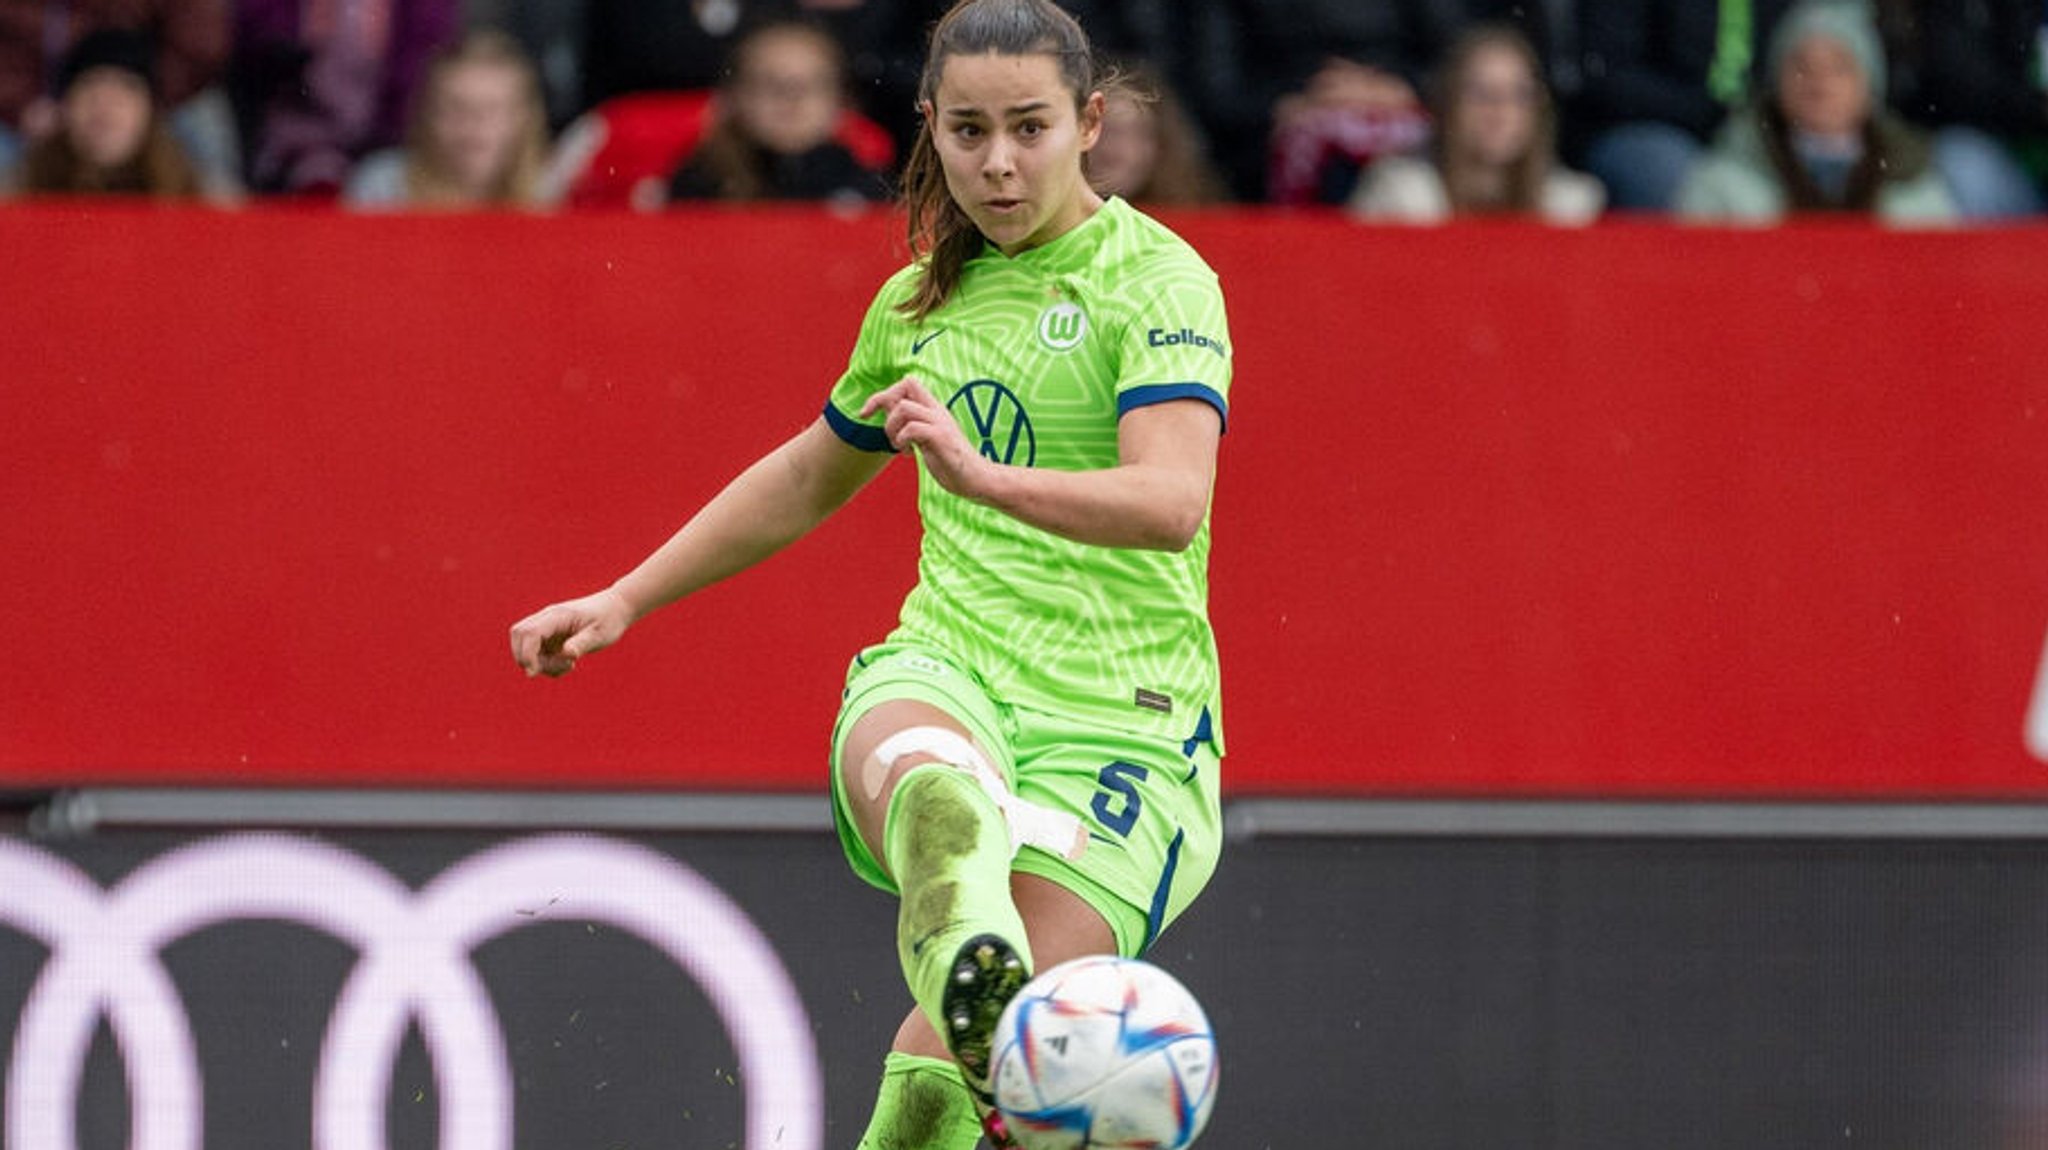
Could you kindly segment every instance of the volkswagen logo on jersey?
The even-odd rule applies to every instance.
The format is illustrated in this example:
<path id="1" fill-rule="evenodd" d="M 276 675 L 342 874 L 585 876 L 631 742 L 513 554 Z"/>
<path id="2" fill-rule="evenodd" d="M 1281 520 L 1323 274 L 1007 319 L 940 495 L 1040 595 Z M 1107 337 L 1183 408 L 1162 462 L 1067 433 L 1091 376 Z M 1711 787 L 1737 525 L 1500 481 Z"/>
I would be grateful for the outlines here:
<path id="1" fill-rule="evenodd" d="M 983 379 L 971 382 L 960 389 L 947 404 L 970 438 L 977 440 L 980 454 L 995 462 L 1029 467 L 1035 463 L 1035 432 L 1028 413 L 1015 393 L 997 381 Z"/>
<path id="2" fill-rule="evenodd" d="M 1038 332 L 1041 343 L 1055 351 L 1067 351 L 1077 346 L 1085 339 L 1089 327 L 1086 313 L 1075 303 L 1062 301 L 1046 308 L 1039 317 Z"/>

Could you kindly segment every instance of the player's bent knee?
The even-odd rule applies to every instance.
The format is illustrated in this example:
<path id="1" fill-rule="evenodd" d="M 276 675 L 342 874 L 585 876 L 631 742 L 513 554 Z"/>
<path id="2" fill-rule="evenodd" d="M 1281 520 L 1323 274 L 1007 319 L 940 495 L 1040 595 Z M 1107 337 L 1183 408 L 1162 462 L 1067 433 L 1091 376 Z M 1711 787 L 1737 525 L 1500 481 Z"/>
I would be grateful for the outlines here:
<path id="1" fill-rule="evenodd" d="M 880 742 L 863 762 L 864 782 L 869 802 L 876 802 L 889 784 L 914 767 L 930 762 L 940 762 L 978 772 L 991 771 L 986 755 L 964 734 L 942 726 L 922 725 L 896 731 Z"/>
<path id="2" fill-rule="evenodd" d="M 863 839 L 879 853 L 885 817 L 896 783 L 913 768 L 937 761 L 978 773 L 993 773 L 988 756 L 948 713 L 926 704 L 905 701 L 881 705 L 857 720 L 844 745 L 838 767 L 844 793 Z"/>
<path id="3" fill-rule="evenodd" d="M 962 724 L 949 713 L 933 705 L 913 700 L 897 700 L 878 704 L 855 720 L 841 747 L 837 766 L 848 783 L 849 798 L 871 802 L 879 801 L 892 771 L 900 772 L 919 762 L 945 758 L 948 751 L 972 754 L 977 761 L 987 761 Z M 923 756 L 913 761 L 907 761 L 911 755 Z"/>

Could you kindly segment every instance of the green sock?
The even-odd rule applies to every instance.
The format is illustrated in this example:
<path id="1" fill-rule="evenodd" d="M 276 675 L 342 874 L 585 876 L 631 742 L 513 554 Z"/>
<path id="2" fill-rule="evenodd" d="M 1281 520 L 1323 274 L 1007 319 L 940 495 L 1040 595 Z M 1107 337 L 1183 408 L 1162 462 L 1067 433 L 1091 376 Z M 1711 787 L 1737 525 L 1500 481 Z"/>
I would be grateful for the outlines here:
<path id="1" fill-rule="evenodd" d="M 882 1080 L 869 1126 L 856 1150 L 974 1150 L 983 1133 L 972 1100 L 956 1066 L 949 1061 L 893 1052 L 886 1057 Z"/>
<path id="2" fill-rule="evenodd" d="M 909 770 L 898 782 L 887 812 L 884 837 L 888 864 L 900 889 L 898 951 L 906 981 L 917 1004 L 941 1035 L 947 1033 L 940 1008 L 952 965 L 960 946 L 977 934 L 992 933 L 1007 941 L 1030 968 L 1030 958 L 1024 927 L 1010 893 L 1011 851 L 1007 824 L 999 808 L 970 773 L 940 762 Z"/>

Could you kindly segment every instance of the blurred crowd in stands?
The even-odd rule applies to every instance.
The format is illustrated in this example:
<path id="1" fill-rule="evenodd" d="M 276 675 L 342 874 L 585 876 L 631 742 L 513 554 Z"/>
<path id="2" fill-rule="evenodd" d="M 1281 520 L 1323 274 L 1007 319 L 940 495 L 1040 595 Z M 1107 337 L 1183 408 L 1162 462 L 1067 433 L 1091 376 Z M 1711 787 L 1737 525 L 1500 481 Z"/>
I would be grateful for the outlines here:
<path id="1" fill-rule="evenodd" d="M 1761 224 L 1795 213 L 1859 213 L 1902 225 L 2012 219 L 2040 214 L 2048 160 L 2048 0 L 1065 0 L 1120 70 L 1090 174 L 1101 188 L 1141 204 L 1337 205 L 1368 219 L 1421 222 L 1504 212 L 1575 225 L 1620 211 Z M 925 33 L 949 0 L 0 0 L 0 189 L 10 196 L 124 194 L 234 203 L 279 196 L 369 210 L 663 208 L 678 201 L 883 201 L 916 129 L 915 89 Z"/>

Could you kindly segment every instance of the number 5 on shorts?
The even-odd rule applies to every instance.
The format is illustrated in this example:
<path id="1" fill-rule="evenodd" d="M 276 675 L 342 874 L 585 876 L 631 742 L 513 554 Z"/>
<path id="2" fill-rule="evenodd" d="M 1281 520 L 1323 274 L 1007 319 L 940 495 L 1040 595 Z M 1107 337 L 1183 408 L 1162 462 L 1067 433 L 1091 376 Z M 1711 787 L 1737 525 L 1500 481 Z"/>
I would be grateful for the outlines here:
<path id="1" fill-rule="evenodd" d="M 1139 818 L 1143 804 L 1138 786 L 1148 778 L 1149 770 L 1143 766 L 1117 760 L 1105 766 L 1097 777 L 1102 790 L 1093 799 L 1091 809 L 1103 827 L 1121 837 L 1127 837 Z M 1123 801 L 1120 809 L 1112 809 L 1112 796 L 1121 796 Z"/>

